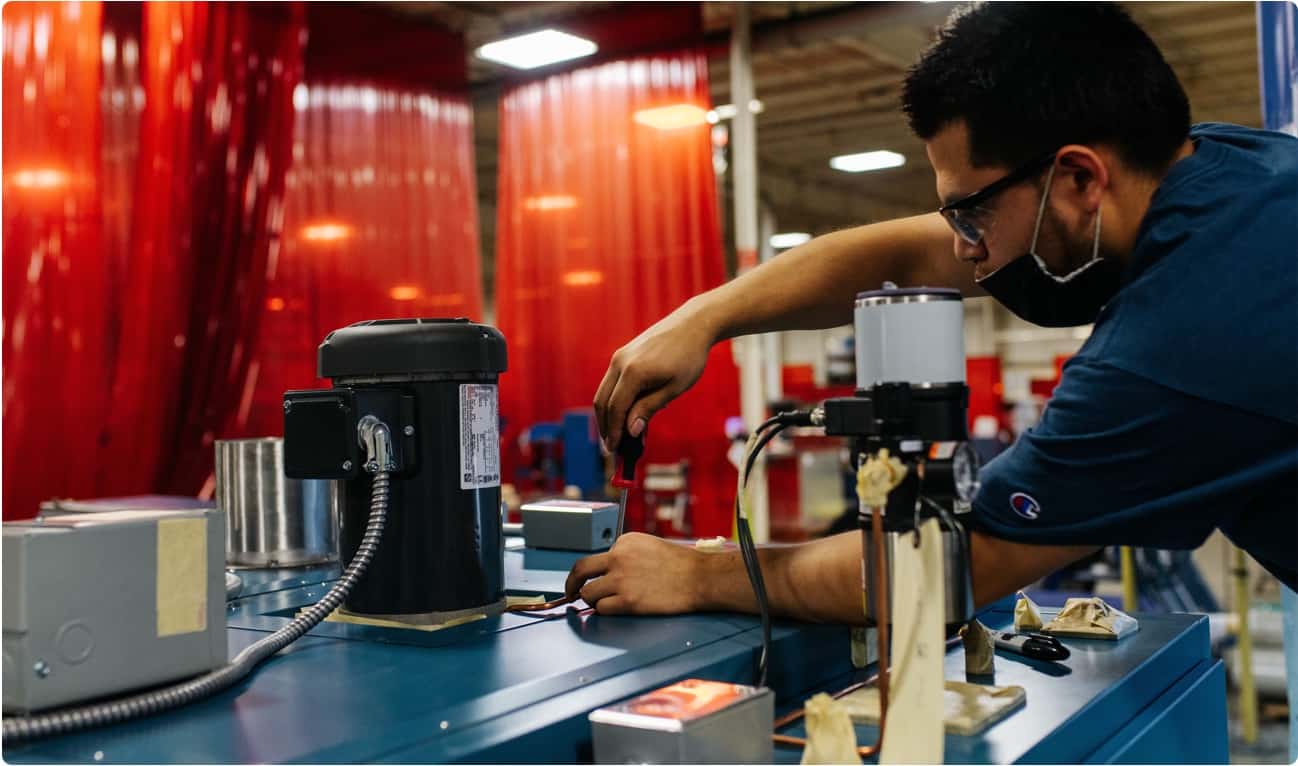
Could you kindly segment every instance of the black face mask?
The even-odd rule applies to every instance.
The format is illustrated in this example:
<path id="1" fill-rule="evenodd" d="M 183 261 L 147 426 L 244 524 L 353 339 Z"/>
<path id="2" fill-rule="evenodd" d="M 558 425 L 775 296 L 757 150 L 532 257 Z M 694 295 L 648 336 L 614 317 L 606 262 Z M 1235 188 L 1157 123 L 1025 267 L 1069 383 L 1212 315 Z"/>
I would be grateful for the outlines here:
<path id="1" fill-rule="evenodd" d="M 1054 171 L 1052 167 L 1046 183 L 1029 251 L 976 282 L 1009 310 L 1026 321 L 1045 327 L 1063 327 L 1083 325 L 1094 322 L 1103 306 L 1117 293 L 1121 285 L 1123 266 L 1117 260 L 1101 258 L 1098 253 L 1101 219 L 1097 212 L 1092 258 L 1080 267 L 1064 276 L 1055 276 L 1034 252 Z"/>

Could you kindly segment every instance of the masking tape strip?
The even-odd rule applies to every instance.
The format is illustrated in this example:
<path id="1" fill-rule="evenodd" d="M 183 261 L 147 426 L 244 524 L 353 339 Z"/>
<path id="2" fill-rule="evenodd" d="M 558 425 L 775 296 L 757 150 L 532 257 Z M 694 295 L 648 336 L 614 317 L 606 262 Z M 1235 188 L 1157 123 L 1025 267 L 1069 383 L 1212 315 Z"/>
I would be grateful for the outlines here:
<path id="1" fill-rule="evenodd" d="M 157 524 L 156 611 L 156 633 L 159 638 L 203 631 L 207 628 L 207 520 L 203 518 L 160 519 Z"/>

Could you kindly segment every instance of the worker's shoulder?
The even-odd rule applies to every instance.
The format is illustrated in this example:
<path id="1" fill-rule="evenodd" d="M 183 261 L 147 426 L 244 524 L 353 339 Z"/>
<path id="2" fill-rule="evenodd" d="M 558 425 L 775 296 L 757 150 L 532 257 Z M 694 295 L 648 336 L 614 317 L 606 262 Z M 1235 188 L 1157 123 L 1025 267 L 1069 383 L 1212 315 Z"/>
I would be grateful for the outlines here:
<path id="1" fill-rule="evenodd" d="M 1101 313 L 1086 349 L 1116 366 L 1181 392 L 1298 424 L 1298 258 L 1294 258 L 1298 229 L 1298 150 L 1298 139 L 1236 125 L 1195 126 L 1196 153 L 1175 167 L 1151 204 L 1129 264 L 1123 287 Z M 1259 144 L 1283 146 L 1288 152 L 1257 148 Z M 1281 174 L 1289 176 L 1286 184 L 1275 181 Z"/>
<path id="2" fill-rule="evenodd" d="M 1129 276 L 1133 281 L 1147 271 L 1158 271 L 1158 267 L 1180 271 L 1191 268 L 1208 271 L 1235 270 L 1243 265 L 1257 273 L 1283 271 L 1292 274 L 1298 266 L 1291 254 L 1298 235 L 1298 218 L 1292 214 L 1298 203 L 1298 138 L 1282 133 L 1223 123 L 1200 123 L 1189 132 L 1196 148 L 1192 154 L 1173 165 L 1150 200 L 1132 256 Z"/>
<path id="3" fill-rule="evenodd" d="M 1270 145 L 1293 148 L 1298 145 L 1298 136 L 1283 132 L 1224 122 L 1201 122 L 1193 125 L 1188 133 L 1191 139 L 1195 140 L 1205 137 L 1247 146 L 1265 146 Z"/>
<path id="4" fill-rule="evenodd" d="M 1298 200 L 1298 137 L 1283 133 L 1224 123 L 1203 123 L 1195 126 L 1190 134 L 1195 146 L 1194 154 L 1174 166 L 1167 179 L 1169 188 L 1166 201 L 1174 208 L 1188 203 L 1206 212 L 1250 209 L 1259 199 L 1289 205 Z M 1285 224 L 1293 225 L 1292 216 L 1285 216 Z"/>

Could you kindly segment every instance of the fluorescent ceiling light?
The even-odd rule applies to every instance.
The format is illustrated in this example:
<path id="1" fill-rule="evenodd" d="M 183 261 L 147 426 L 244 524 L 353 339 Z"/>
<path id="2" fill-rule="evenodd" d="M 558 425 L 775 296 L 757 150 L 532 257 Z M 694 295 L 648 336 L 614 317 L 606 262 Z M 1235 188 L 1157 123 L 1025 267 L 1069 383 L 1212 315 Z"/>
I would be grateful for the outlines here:
<path id="1" fill-rule="evenodd" d="M 770 247 L 777 249 L 786 249 L 798 246 L 810 240 L 811 234 L 804 232 L 787 232 L 773 235 L 769 238 Z"/>
<path id="2" fill-rule="evenodd" d="M 692 104 L 678 104 L 662 107 L 639 110 L 634 115 L 635 122 L 660 130 L 671 130 L 691 127 L 707 123 L 707 110 Z"/>
<path id="3" fill-rule="evenodd" d="M 895 152 L 883 150 L 836 156 L 830 159 L 830 167 L 840 171 L 854 173 L 877 170 L 901 166 L 905 164 L 905 157 Z"/>
<path id="4" fill-rule="evenodd" d="M 546 29 L 540 31 L 492 42 L 479 47 L 476 51 L 477 57 L 519 69 L 531 69 L 563 61 L 589 56 L 598 50 L 598 46 L 592 41 L 552 29 Z"/>

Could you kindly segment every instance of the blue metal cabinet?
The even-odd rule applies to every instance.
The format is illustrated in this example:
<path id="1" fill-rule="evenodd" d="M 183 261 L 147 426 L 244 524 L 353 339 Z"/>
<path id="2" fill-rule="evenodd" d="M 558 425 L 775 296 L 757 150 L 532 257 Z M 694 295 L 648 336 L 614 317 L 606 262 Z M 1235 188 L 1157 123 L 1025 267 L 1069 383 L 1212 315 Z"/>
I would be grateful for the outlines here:
<path id="1" fill-rule="evenodd" d="M 592 759 L 588 711 L 689 676 L 750 682 L 760 641 L 756 618 L 712 613 L 652 618 L 610 617 L 572 613 L 550 621 L 511 613 L 435 632 L 326 623 L 262 667 L 249 681 L 212 699 L 154 718 L 5 749 L 10 762 L 580 762 Z M 1028 694 L 1026 706 L 977 737 L 947 737 L 947 762 L 1034 762 L 1221 761 L 1225 756 L 1224 694 L 1220 666 L 1209 659 L 1206 618 L 1187 615 L 1143 616 L 1141 631 L 1119 643 L 1071 641 L 1073 656 L 1063 668 L 998 654 L 995 684 L 1023 684 Z M 859 676 L 849 665 L 849 632 L 843 627 L 778 622 L 770 678 L 780 708 L 789 709 L 814 692 L 841 689 Z M 232 604 L 228 617 L 231 655 L 282 624 L 323 593 L 327 578 L 317 572 L 247 579 L 247 595 Z M 512 588 L 552 593 L 559 588 L 575 554 L 508 550 L 506 574 Z M 1009 611 L 985 611 L 982 620 L 995 629 L 1011 622 Z M 947 657 L 947 677 L 962 677 L 963 655 L 956 650 Z M 797 763 L 799 751 L 777 749 L 777 762 Z M 873 741 L 871 727 L 858 727 L 860 741 Z"/>

